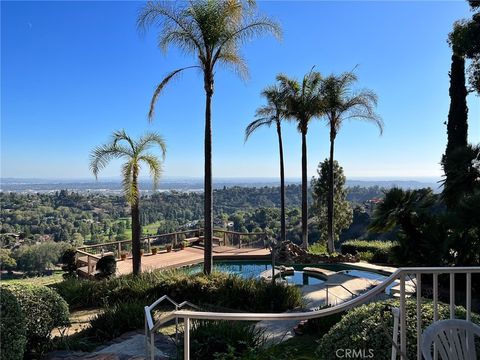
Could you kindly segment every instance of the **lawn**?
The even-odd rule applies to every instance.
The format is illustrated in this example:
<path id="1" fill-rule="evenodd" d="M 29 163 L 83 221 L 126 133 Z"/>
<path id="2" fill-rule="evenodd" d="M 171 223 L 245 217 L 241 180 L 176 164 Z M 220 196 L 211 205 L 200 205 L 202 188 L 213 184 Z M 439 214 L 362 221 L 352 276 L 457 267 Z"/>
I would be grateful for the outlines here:
<path id="1" fill-rule="evenodd" d="M 28 284 L 35 285 L 49 285 L 60 282 L 64 279 L 62 276 L 64 272 L 61 270 L 54 270 L 52 275 L 44 276 L 37 276 L 33 277 L 21 278 L 18 276 L 13 276 L 6 274 L 2 274 L 0 280 L 0 285 L 3 284 L 30 285 Z"/>

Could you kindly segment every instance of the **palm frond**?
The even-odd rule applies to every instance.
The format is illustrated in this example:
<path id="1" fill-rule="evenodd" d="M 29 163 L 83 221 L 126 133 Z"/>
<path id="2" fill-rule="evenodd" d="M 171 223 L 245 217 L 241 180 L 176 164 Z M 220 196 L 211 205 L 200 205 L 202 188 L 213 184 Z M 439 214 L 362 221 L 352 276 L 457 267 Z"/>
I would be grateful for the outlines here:
<path id="1" fill-rule="evenodd" d="M 128 148 L 110 143 L 95 147 L 90 154 L 90 169 L 97 180 L 100 171 L 106 167 L 111 160 L 116 158 L 127 157 L 130 155 L 130 151 Z"/>
<path id="2" fill-rule="evenodd" d="M 135 143 L 132 138 L 128 135 L 124 129 L 121 130 L 117 131 L 115 131 L 112 135 L 112 142 L 113 146 L 117 146 L 120 141 L 126 141 L 129 145 L 131 149 L 130 155 L 131 153 L 133 157 L 133 154 L 135 150 Z"/>
<path id="3" fill-rule="evenodd" d="M 231 67 L 237 75 L 243 80 L 247 80 L 249 77 L 249 72 L 248 67 L 245 60 L 238 52 L 236 49 L 231 51 L 225 51 L 220 54 L 217 59 L 219 62 L 227 67 Z"/>
<path id="4" fill-rule="evenodd" d="M 148 118 L 151 122 L 152 121 L 154 116 L 154 111 L 156 103 L 160 94 L 163 89 L 171 80 L 177 76 L 183 71 L 187 69 L 194 68 L 198 68 L 199 66 L 194 65 L 196 66 L 190 66 L 178 69 L 173 71 L 166 76 L 160 83 L 156 88 L 151 100 L 149 113 L 148 114 Z"/>
<path id="5" fill-rule="evenodd" d="M 337 76 L 332 74 L 323 80 L 321 89 L 322 99 L 322 105 L 330 126 L 335 131 L 333 137 L 338 132 L 343 122 L 348 119 L 355 119 L 374 123 L 379 129 L 381 135 L 383 132 L 384 124 L 382 118 L 374 111 L 378 101 L 377 95 L 373 91 L 366 89 L 356 92 L 351 88 L 358 80 L 357 76 L 352 72 L 346 72 Z"/>
<path id="6" fill-rule="evenodd" d="M 244 141 L 246 142 L 251 135 L 259 128 L 265 126 L 266 126 L 270 127 L 275 121 L 275 117 L 267 117 L 265 118 L 260 118 L 253 121 L 246 127 L 245 132 L 245 137 Z"/>
<path id="7" fill-rule="evenodd" d="M 164 160 L 166 153 L 166 145 L 165 141 L 162 136 L 157 133 L 153 132 L 148 132 L 139 139 L 136 144 L 136 154 L 139 155 L 144 151 L 148 150 L 152 145 L 158 145 L 160 148 L 162 152 L 162 157 Z"/>
<path id="8" fill-rule="evenodd" d="M 152 176 L 153 184 L 153 188 L 154 190 L 158 188 L 158 184 L 163 171 L 162 168 L 161 163 L 157 156 L 147 153 L 138 157 L 138 161 L 142 161 L 146 163 L 149 168 L 151 178 Z"/>
<path id="9" fill-rule="evenodd" d="M 239 27 L 234 29 L 231 33 L 227 33 L 220 45 L 215 56 L 220 52 L 224 46 L 232 42 L 237 43 L 244 43 L 250 40 L 255 37 L 262 35 L 265 33 L 271 33 L 278 39 L 282 39 L 282 32 L 281 28 L 278 23 L 266 17 L 261 18 L 245 20 L 248 21 Z"/>
<path id="10" fill-rule="evenodd" d="M 138 175 L 140 168 L 138 162 L 136 158 L 130 158 L 122 167 L 122 185 L 123 193 L 128 203 L 132 205 L 138 202 L 139 191 L 137 182 L 134 178 L 134 173 Z"/>
<path id="11" fill-rule="evenodd" d="M 204 56 L 202 45 L 198 39 L 198 35 L 188 19 L 185 15 L 186 9 L 173 2 L 168 1 L 158 2 L 149 1 L 139 12 L 137 19 L 137 27 L 141 33 L 146 32 L 147 28 L 155 25 L 161 30 L 158 36 L 161 47 L 165 52 L 168 45 L 180 45 L 185 50 L 194 51 L 198 51 L 198 55 Z M 180 35 L 187 42 L 184 44 L 180 44 L 177 35 Z M 170 33 L 178 34 L 170 36 Z"/>

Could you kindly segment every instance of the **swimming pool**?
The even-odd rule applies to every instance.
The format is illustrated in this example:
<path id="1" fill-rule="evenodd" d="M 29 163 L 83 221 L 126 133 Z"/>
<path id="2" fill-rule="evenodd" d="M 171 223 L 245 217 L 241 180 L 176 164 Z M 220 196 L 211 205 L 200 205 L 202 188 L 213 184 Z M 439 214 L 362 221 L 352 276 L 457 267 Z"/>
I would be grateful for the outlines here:
<path id="1" fill-rule="evenodd" d="M 342 271 L 351 276 L 365 278 L 371 280 L 375 280 L 382 281 L 387 277 L 377 273 L 360 270 L 352 269 L 352 267 L 341 264 L 317 264 L 315 265 L 309 264 L 307 265 L 294 265 L 293 267 L 295 271 L 293 274 L 284 275 L 283 277 L 288 283 L 298 285 L 313 285 L 322 283 L 325 281 L 321 277 L 313 276 L 302 271 L 304 267 L 312 267 L 316 266 L 333 271 Z M 271 263 L 263 261 L 220 261 L 214 262 L 214 271 L 234 274 L 246 278 L 258 278 L 262 272 L 269 271 L 271 272 Z M 201 272 L 203 268 L 202 263 L 186 268 L 186 271 L 193 273 Z"/>

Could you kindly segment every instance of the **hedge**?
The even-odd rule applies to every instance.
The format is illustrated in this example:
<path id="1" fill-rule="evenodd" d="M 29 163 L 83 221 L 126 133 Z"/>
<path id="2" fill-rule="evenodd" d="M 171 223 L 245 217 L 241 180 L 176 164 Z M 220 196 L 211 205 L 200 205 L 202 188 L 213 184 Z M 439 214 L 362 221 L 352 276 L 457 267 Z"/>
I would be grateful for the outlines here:
<path id="1" fill-rule="evenodd" d="M 112 306 L 118 303 L 127 302 L 143 302 L 146 306 L 165 294 L 179 302 L 187 300 L 198 305 L 211 305 L 217 308 L 224 308 L 255 312 L 284 311 L 301 305 L 301 294 L 298 288 L 279 284 L 273 284 L 253 279 L 244 279 L 235 275 L 215 272 L 208 276 L 202 273 L 190 274 L 181 270 L 156 271 L 143 273 L 138 276 L 127 275 L 101 281 L 69 279 L 51 286 L 66 300 L 72 309 L 76 309 L 92 307 Z"/>
<path id="2" fill-rule="evenodd" d="M 399 307 L 399 300 L 386 300 L 365 305 L 351 310 L 335 325 L 321 339 L 317 352 L 318 358 L 323 360 L 338 359 L 336 353 L 340 349 L 350 349 L 358 351 L 365 351 L 368 356 L 372 350 L 375 359 L 390 359 L 392 344 L 390 340 L 393 329 L 393 318 L 390 307 Z M 407 349 L 407 358 L 411 359 L 416 358 L 416 301 L 411 299 L 406 301 Z M 431 301 L 424 299 L 422 305 L 422 328 L 424 329 L 433 322 L 433 306 Z M 438 308 L 439 312 L 439 319 L 449 319 L 449 305 L 441 303 Z M 464 308 L 456 306 L 456 318 L 466 318 L 466 312 Z M 472 321 L 478 324 L 480 323 L 480 316 L 472 313 Z"/>
<path id="3" fill-rule="evenodd" d="M 25 319 L 20 307 L 20 305 L 15 297 L 9 289 L 0 286 L 0 354 L 3 360 L 22 360 L 26 346 L 26 338 Z"/>
<path id="4" fill-rule="evenodd" d="M 48 347 L 52 329 L 69 325 L 69 316 L 68 305 L 62 297 L 53 290 L 44 286 L 24 285 L 8 285 L 6 288 L 11 291 L 16 298 L 21 308 L 24 318 L 27 340 L 27 350 L 40 354 L 44 353 Z"/>
<path id="5" fill-rule="evenodd" d="M 341 244 L 341 254 L 360 254 L 362 260 L 370 261 L 380 263 L 388 263 L 392 261 L 391 252 L 394 247 L 398 245 L 396 242 L 388 241 L 370 240 L 372 241 L 364 240 L 349 240 Z"/>

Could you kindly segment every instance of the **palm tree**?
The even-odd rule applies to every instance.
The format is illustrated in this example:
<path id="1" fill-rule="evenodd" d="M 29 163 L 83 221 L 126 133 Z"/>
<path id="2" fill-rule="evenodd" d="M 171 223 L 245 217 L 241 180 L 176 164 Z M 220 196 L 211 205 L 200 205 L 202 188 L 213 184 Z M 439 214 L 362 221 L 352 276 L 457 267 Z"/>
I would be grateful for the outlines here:
<path id="1" fill-rule="evenodd" d="M 204 228 L 205 241 L 204 264 L 204 273 L 210 274 L 212 269 L 213 204 L 212 181 L 212 144 L 211 103 L 214 92 L 214 78 L 216 65 L 220 64 L 232 68 L 242 77 L 246 77 L 248 73 L 246 64 L 239 51 L 240 45 L 257 36 L 267 32 L 280 36 L 280 27 L 269 18 L 256 16 L 254 9 L 254 1 L 228 0 L 193 0 L 185 3 L 169 2 L 148 2 L 140 12 L 138 19 L 138 28 L 145 29 L 153 25 L 159 25 L 158 44 L 165 51 L 170 46 L 176 46 L 186 53 L 194 56 L 198 62 L 194 65 L 177 69 L 168 74 L 157 87 L 152 98 L 148 117 L 152 121 L 156 102 L 165 85 L 186 69 L 195 68 L 200 69 L 203 74 L 203 83 L 206 96 L 205 115 L 205 130 L 204 151 L 205 155 L 204 176 Z"/>
<path id="2" fill-rule="evenodd" d="M 281 122 L 284 118 L 286 114 L 285 101 L 285 95 L 279 87 L 275 85 L 267 87 L 261 94 L 267 99 L 267 105 L 260 107 L 256 110 L 256 120 L 252 121 L 247 127 L 245 131 L 245 141 L 247 141 L 251 134 L 261 127 L 267 126 L 269 127 L 275 124 L 278 138 L 279 149 L 280 167 L 281 220 L 281 232 L 280 239 L 283 243 L 286 239 L 285 201 L 285 187 L 284 168 L 283 147 L 281 127 Z"/>
<path id="3" fill-rule="evenodd" d="M 348 119 L 356 119 L 371 122 L 377 125 L 382 135 L 383 129 L 383 120 L 373 111 L 377 104 L 377 96 L 372 90 L 363 90 L 356 92 L 352 90 L 352 85 L 357 82 L 357 76 L 352 72 L 346 72 L 337 76 L 331 75 L 326 78 L 322 81 L 321 91 L 323 112 L 330 129 L 330 146 L 329 169 L 329 191 L 327 211 L 327 216 L 328 252 L 334 252 L 334 238 L 333 234 L 334 224 L 334 171 L 333 171 L 335 139 L 344 121 Z"/>
<path id="4" fill-rule="evenodd" d="M 304 248 L 308 248 L 308 206 L 307 193 L 308 189 L 307 168 L 307 149 L 306 138 L 308 131 L 308 127 L 310 120 L 321 115 L 320 96 L 321 74 L 312 70 L 304 76 L 301 83 L 284 75 L 278 75 L 276 79 L 280 82 L 280 87 L 286 95 L 286 103 L 287 111 L 286 116 L 297 121 L 297 127 L 302 136 L 302 244 Z"/>
<path id="5" fill-rule="evenodd" d="M 122 168 L 122 181 L 123 193 L 131 208 L 132 243 L 133 275 L 140 274 L 141 268 L 140 240 L 141 230 L 139 212 L 139 194 L 138 179 L 142 162 L 148 166 L 153 182 L 154 189 L 156 189 L 162 172 L 162 167 L 161 162 L 158 157 L 151 153 L 147 152 L 153 145 L 158 145 L 162 153 L 162 160 L 165 158 L 166 148 L 165 142 L 161 136 L 155 133 L 147 133 L 137 140 L 133 140 L 124 130 L 113 132 L 112 140 L 108 143 L 95 148 L 91 153 L 90 160 L 90 168 L 96 178 L 98 178 L 98 173 L 107 166 L 110 160 L 118 158 L 127 159 Z"/>

